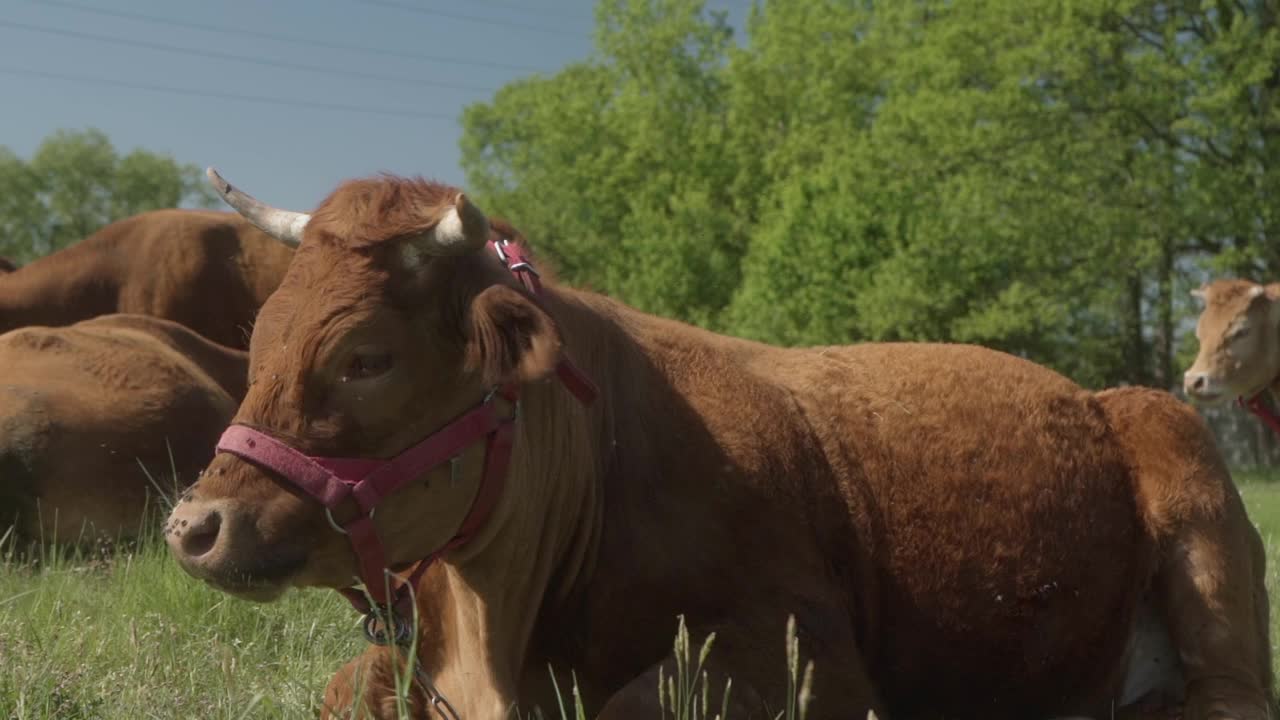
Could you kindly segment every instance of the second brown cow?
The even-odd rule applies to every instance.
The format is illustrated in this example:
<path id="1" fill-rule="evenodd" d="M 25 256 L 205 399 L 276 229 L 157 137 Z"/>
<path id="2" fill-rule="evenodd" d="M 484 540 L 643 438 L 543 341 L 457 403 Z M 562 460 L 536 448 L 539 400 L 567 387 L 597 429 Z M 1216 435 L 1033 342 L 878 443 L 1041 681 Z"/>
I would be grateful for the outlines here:
<path id="1" fill-rule="evenodd" d="M 144 510 L 191 482 L 212 456 L 213 444 L 244 393 L 246 366 L 245 352 L 220 346 L 172 321 L 140 315 L 106 315 L 65 327 L 28 326 L 0 336 L 0 537 L 13 526 L 20 540 L 71 543 L 102 538 L 118 539 L 136 536 L 144 521 Z"/>
<path id="2" fill-rule="evenodd" d="M 0 332 L 30 325 L 61 326 L 108 313 L 143 314 L 175 321 L 218 343 L 236 348 L 247 348 L 248 333 L 258 309 L 279 283 L 292 256 L 291 248 L 276 241 L 235 214 L 203 210 L 167 209 L 138 214 L 110 224 L 78 243 L 7 273 L 0 271 Z"/>

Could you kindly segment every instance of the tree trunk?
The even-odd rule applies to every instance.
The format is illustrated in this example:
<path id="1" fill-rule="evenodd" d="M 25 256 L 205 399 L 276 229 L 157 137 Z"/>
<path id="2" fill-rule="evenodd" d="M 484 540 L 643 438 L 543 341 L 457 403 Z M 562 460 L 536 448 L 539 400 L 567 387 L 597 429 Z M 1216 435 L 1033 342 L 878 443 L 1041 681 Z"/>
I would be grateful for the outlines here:
<path id="1" fill-rule="evenodd" d="M 1147 344 L 1143 336 L 1143 284 L 1141 275 L 1136 273 L 1129 276 L 1127 280 L 1126 315 L 1125 320 L 1126 328 L 1125 335 L 1128 360 L 1128 380 L 1133 385 L 1151 385 Z"/>
<path id="2" fill-rule="evenodd" d="M 1170 239 L 1161 239 L 1160 259 L 1158 268 L 1156 308 L 1157 318 L 1154 353 L 1155 355 L 1154 382 L 1157 387 L 1167 390 L 1173 390 L 1176 386 L 1174 363 L 1174 341 L 1175 325 L 1173 305 L 1174 248 Z"/>

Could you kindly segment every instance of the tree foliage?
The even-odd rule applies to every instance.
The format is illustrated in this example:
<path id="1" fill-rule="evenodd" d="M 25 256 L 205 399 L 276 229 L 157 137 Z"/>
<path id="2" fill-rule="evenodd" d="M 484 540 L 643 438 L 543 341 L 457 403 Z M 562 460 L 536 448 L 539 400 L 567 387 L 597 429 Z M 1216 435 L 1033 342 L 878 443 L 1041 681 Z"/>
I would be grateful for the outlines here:
<path id="1" fill-rule="evenodd" d="M 464 114 L 463 158 L 470 186 L 493 211 L 510 216 L 571 281 L 608 292 L 638 306 L 723 331 L 780 343 L 811 344 L 893 339 L 975 342 L 1028 356 L 1093 387 L 1123 383 L 1175 384 L 1185 320 L 1196 312 L 1185 292 L 1208 272 L 1280 278 L 1280 37 L 1277 0 L 966 0 L 792 0 L 759 4 L 736 43 L 724 19 L 695 0 L 605 0 L 598 5 L 595 54 L 557 74 L 517 81 Z"/>
<path id="2" fill-rule="evenodd" d="M 214 200 L 197 167 L 176 162 L 172 157 L 138 149 L 121 156 L 102 131 L 89 130 L 81 132 L 57 131 L 44 140 L 29 160 L 24 161 L 6 148 L 0 147 L 0 253 L 22 263 L 75 243 L 107 223 L 144 211 L 186 205 L 211 206 Z"/>

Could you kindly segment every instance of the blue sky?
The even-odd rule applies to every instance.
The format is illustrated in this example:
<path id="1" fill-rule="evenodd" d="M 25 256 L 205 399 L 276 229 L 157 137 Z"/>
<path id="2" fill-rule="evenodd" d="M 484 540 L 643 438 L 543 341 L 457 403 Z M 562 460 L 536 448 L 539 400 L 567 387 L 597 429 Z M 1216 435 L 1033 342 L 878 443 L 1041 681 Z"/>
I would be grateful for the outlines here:
<path id="1" fill-rule="evenodd" d="M 273 205 L 309 210 L 342 179 L 383 171 L 423 175 L 459 185 L 465 181 L 459 162 L 460 112 L 467 104 L 488 99 L 502 84 L 536 73 L 548 74 L 591 53 L 594 2 L 587 0 L 228 0 L 5 0 L 0 17 L 0 143 L 26 158 L 53 130 L 95 127 L 106 132 L 120 152 L 140 147 L 171 154 L 181 161 L 218 167 L 228 179 Z M 731 22 L 740 27 L 748 0 L 710 0 L 708 7 L 729 10 Z M 282 104 L 232 99 L 228 95 L 276 99 Z M 262 34 L 307 40 L 308 45 L 263 38 Z M 226 28 L 234 32 L 215 32 L 181 25 Z M 383 50 L 381 54 L 334 46 Z"/>

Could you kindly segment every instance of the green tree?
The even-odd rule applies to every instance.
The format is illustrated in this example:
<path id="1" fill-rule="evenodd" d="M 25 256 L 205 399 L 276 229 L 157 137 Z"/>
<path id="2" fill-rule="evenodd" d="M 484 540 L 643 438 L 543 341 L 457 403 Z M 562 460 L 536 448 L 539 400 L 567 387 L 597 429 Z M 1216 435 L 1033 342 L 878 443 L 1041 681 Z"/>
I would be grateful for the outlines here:
<path id="1" fill-rule="evenodd" d="M 0 147 L 0 254 L 19 261 L 26 260 L 33 256 L 32 250 L 41 242 L 47 214 L 41 201 L 37 180 L 26 163 L 7 148 Z"/>
<path id="2" fill-rule="evenodd" d="M 207 188 L 197 167 L 177 163 L 172 157 L 138 149 L 121 156 L 101 131 L 91 130 L 80 132 L 58 131 L 44 140 L 29 161 L 24 161 L 7 149 L 0 147 L 0 253 L 23 263 L 76 242 L 110 222 L 147 210 L 190 205 L 212 207 L 215 198 Z"/>
<path id="3" fill-rule="evenodd" d="M 1193 311 L 1185 291 L 1208 271 L 1280 277 L 1277 226 L 1280 51 L 1276 0 L 970 0 L 961 4 L 942 0 L 792 0 L 755 7 L 741 44 L 732 43 L 722 20 L 693 0 L 610 0 L 599 5 L 596 55 L 558 74 L 514 83 L 464 115 L 464 163 L 471 186 L 557 260 L 568 279 L 613 293 L 636 305 L 733 333 L 781 343 L 812 344 L 872 339 L 976 342 L 1049 363 L 1089 386 L 1140 383 L 1168 387 L 1177 382 L 1180 329 Z"/>
<path id="4" fill-rule="evenodd" d="M 599 4 L 596 55 L 551 77 L 536 77 L 504 87 L 491 102 L 470 107 L 464 114 L 463 163 L 473 190 L 489 205 L 512 218 L 557 265 L 565 278 L 603 290 L 645 309 L 714 326 L 737 285 L 737 264 L 747 242 L 746 225 L 738 221 L 730 193 L 735 169 L 723 161 L 727 132 L 723 67 L 731 35 L 722 15 L 706 15 L 696 0 L 604 0 Z"/>

